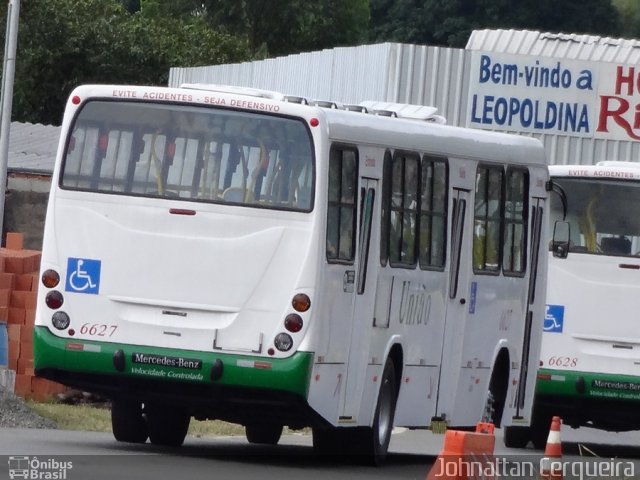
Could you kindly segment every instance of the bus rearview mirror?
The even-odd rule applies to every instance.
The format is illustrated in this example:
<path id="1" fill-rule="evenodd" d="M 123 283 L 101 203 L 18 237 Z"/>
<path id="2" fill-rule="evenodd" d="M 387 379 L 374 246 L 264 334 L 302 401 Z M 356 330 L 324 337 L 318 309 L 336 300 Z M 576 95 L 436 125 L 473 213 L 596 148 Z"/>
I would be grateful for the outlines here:
<path id="1" fill-rule="evenodd" d="M 559 258 L 565 258 L 568 256 L 570 244 L 570 226 L 569 222 L 563 221 L 556 221 L 554 225 L 552 244 L 552 248 L 553 256 Z"/>

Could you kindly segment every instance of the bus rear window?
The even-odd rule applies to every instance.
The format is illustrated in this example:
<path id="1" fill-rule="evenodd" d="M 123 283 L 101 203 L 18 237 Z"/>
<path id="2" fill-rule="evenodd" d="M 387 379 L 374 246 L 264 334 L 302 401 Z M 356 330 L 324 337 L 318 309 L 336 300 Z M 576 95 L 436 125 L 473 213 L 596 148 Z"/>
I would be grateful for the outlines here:
<path id="1" fill-rule="evenodd" d="M 66 149 L 60 184 L 62 188 L 105 193 L 179 199 L 260 207 L 309 211 L 313 201 L 314 169 L 312 140 L 304 122 L 296 119 L 243 112 L 191 106 L 131 102 L 91 101 L 86 104 L 76 117 Z"/>

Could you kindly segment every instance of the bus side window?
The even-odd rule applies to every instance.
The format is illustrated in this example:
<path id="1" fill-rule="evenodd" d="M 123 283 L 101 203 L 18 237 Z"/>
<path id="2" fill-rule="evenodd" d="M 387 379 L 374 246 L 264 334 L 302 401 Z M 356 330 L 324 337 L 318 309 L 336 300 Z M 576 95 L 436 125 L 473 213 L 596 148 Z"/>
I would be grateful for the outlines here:
<path id="1" fill-rule="evenodd" d="M 391 179 L 392 157 L 391 153 L 388 149 L 385 153 L 383 167 L 382 189 L 381 216 L 380 257 L 380 262 L 382 266 L 386 266 L 389 259 L 389 244 L 390 222 L 391 183 Z"/>
<path id="2" fill-rule="evenodd" d="M 353 263 L 355 252 L 355 237 L 357 173 L 357 152 L 354 148 L 338 147 L 331 147 L 329 166 L 327 221 L 326 254 L 327 260 L 332 263 Z"/>
<path id="3" fill-rule="evenodd" d="M 504 175 L 502 168 L 498 167 L 479 166 L 477 171 L 476 178 L 475 204 L 473 244 L 473 265 L 474 271 L 492 273 L 497 273 L 500 268 L 500 259 L 502 200 L 502 190 Z"/>
<path id="4" fill-rule="evenodd" d="M 444 268 L 445 260 L 447 213 L 447 166 L 446 159 L 424 156 L 422 162 L 422 178 L 419 225 L 419 259 L 421 268 Z"/>
<path id="5" fill-rule="evenodd" d="M 528 217 L 528 171 L 521 169 L 509 169 L 507 171 L 504 223 L 503 272 L 513 274 L 523 274 L 526 269 L 526 246 Z"/>
<path id="6" fill-rule="evenodd" d="M 402 153 L 396 152 L 392 164 L 392 171 L 390 217 L 390 238 L 389 245 L 390 253 L 389 258 L 392 266 L 415 267 L 416 261 L 417 217 L 419 197 L 418 190 L 420 175 L 419 157 L 415 154 Z"/>

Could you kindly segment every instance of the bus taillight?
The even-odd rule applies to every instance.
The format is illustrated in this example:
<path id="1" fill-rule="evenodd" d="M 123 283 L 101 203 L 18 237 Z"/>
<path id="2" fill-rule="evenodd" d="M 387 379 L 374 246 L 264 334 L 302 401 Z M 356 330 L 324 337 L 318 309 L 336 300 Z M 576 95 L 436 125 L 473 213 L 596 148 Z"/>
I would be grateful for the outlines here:
<path id="1" fill-rule="evenodd" d="M 45 302 L 48 307 L 54 310 L 58 309 L 63 305 L 64 301 L 63 295 L 57 290 L 52 291 L 48 292 L 45 298 Z"/>
<path id="2" fill-rule="evenodd" d="M 295 310 L 299 312 L 306 312 L 310 307 L 310 299 L 306 294 L 300 293 L 294 296 L 292 301 L 292 305 Z"/>
<path id="3" fill-rule="evenodd" d="M 291 336 L 283 332 L 275 336 L 274 343 L 275 347 L 280 351 L 285 352 L 289 351 L 293 345 L 293 340 Z"/>
<path id="4" fill-rule="evenodd" d="M 52 323 L 55 328 L 59 330 L 64 330 L 68 328 L 70 324 L 70 318 L 64 311 L 58 311 L 53 314 L 52 319 Z"/>
<path id="5" fill-rule="evenodd" d="M 49 269 L 44 271 L 41 279 L 44 286 L 48 288 L 53 288 L 57 286 L 60 280 L 59 274 L 55 270 Z"/>
<path id="6" fill-rule="evenodd" d="M 297 314 L 289 314 L 285 319 L 284 325 L 287 331 L 294 333 L 299 332 L 303 326 L 303 321 L 301 317 Z"/>

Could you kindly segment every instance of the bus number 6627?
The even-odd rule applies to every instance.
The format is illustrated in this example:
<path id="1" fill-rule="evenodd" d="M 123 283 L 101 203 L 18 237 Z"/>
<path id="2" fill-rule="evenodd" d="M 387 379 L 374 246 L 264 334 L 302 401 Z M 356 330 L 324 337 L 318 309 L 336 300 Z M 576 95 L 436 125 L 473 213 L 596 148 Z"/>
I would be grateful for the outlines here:
<path id="1" fill-rule="evenodd" d="M 114 334 L 118 327 L 117 325 L 95 324 L 86 323 L 81 326 L 80 330 L 80 334 L 85 335 L 103 337 L 110 337 Z"/>

